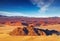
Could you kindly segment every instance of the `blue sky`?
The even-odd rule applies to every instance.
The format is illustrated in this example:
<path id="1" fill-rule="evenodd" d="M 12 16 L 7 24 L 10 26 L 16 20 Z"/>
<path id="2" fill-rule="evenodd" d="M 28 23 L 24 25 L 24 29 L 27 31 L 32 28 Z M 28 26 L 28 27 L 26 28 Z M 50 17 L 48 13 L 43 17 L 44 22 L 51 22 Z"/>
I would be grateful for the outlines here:
<path id="1" fill-rule="evenodd" d="M 60 18 L 60 0 L 0 0 L 0 15 L 14 16 L 22 16 L 35 17 L 52 17 L 59 16 Z"/>

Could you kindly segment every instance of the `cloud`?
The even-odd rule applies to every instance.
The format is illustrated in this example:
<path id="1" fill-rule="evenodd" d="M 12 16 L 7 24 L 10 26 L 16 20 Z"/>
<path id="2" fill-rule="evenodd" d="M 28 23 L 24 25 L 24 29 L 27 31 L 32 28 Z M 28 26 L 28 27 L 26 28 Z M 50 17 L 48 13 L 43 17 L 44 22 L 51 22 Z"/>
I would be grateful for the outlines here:
<path id="1" fill-rule="evenodd" d="M 18 12 L 10 12 L 0 11 L 0 15 L 12 16 L 28 16 L 28 15 Z"/>
<path id="2" fill-rule="evenodd" d="M 48 7 L 55 1 L 53 0 L 31 0 L 32 4 L 37 6 L 38 8 L 39 6 L 39 12 L 42 13 L 44 13 L 47 9 L 48 11 Z M 45 3 L 45 1 L 46 1 L 46 2 Z"/>
<path id="3" fill-rule="evenodd" d="M 30 17 L 37 17 L 35 18 L 42 17 L 47 17 L 49 16 L 45 16 L 35 15 L 28 15 L 18 12 L 12 12 L 0 11 L 0 15 L 12 16 L 19 16 Z"/>

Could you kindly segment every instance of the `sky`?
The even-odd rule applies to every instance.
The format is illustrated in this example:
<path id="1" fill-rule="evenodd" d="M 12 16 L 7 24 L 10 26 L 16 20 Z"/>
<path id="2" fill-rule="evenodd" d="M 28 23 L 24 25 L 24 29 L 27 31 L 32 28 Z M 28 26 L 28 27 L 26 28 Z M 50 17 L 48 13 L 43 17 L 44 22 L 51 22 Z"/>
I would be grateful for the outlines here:
<path id="1" fill-rule="evenodd" d="M 0 15 L 13 16 L 21 16 L 34 17 L 56 17 L 54 16 L 60 17 L 60 0 L 0 0 Z"/>

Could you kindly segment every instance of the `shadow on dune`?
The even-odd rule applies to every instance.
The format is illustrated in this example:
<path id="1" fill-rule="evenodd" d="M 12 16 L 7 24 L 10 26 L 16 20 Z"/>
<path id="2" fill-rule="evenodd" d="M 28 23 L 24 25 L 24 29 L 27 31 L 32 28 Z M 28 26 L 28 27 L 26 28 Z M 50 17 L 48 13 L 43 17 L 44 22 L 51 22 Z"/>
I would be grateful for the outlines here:
<path id="1" fill-rule="evenodd" d="M 46 35 L 52 35 L 53 34 L 59 35 L 60 34 L 58 31 L 55 30 L 48 30 L 47 28 L 45 31 L 44 29 L 37 29 L 38 30 L 45 32 Z M 36 28 L 35 28 L 36 29 Z"/>

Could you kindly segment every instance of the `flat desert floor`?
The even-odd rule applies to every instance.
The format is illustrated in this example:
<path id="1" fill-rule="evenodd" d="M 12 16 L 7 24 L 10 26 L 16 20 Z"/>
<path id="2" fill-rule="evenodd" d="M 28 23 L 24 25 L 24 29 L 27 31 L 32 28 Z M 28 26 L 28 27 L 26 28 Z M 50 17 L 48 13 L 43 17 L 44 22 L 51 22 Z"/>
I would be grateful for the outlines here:
<path id="1" fill-rule="evenodd" d="M 54 36 L 56 35 L 50 36 L 10 36 L 7 34 L 0 34 L 0 41 L 60 41 L 60 36 Z"/>

